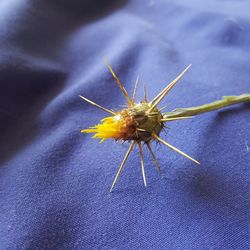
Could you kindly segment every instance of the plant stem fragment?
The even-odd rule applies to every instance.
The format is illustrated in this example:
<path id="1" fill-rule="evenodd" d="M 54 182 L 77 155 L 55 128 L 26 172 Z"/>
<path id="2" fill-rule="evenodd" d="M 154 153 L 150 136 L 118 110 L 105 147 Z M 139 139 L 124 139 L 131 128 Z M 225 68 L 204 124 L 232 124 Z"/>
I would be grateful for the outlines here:
<path id="1" fill-rule="evenodd" d="M 170 112 L 164 113 L 163 115 L 165 121 L 166 118 L 166 120 L 171 118 L 188 117 L 193 116 L 204 113 L 216 110 L 235 104 L 247 102 L 250 102 L 250 94 L 241 94 L 243 95 L 235 96 L 223 96 L 222 99 L 217 101 L 202 105 L 194 107 L 186 108 L 178 108 Z"/>

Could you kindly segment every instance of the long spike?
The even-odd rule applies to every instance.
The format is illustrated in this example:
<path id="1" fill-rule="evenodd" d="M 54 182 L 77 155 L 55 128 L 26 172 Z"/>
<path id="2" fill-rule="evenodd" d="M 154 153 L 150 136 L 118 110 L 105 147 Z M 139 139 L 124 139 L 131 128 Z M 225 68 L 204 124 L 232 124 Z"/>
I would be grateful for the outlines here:
<path id="1" fill-rule="evenodd" d="M 138 142 L 139 149 L 141 162 L 142 172 L 142 174 L 145 188 L 147 185 L 145 173 L 144 161 L 143 156 L 142 147 L 141 142 Z"/>
<path id="2" fill-rule="evenodd" d="M 119 176 L 120 176 L 122 170 L 124 166 L 131 151 L 135 143 L 134 141 L 133 143 L 131 143 L 127 152 L 123 160 L 117 173 L 111 187 L 110 191 L 111 193 L 113 189 Z"/>
<path id="3" fill-rule="evenodd" d="M 145 129 L 137 128 L 138 132 L 139 131 L 145 132 L 146 130 Z"/>
<path id="4" fill-rule="evenodd" d="M 88 99 L 87 98 L 80 95 L 79 96 L 79 97 L 91 104 L 99 108 L 104 111 L 109 113 L 113 115 L 118 115 L 116 113 L 99 105 Z"/>
<path id="5" fill-rule="evenodd" d="M 138 85 L 139 79 L 139 75 L 138 75 L 136 80 L 134 89 L 133 94 L 132 101 L 135 102 L 136 93 Z"/>
<path id="6" fill-rule="evenodd" d="M 191 64 L 179 75 L 169 84 L 168 85 L 168 86 L 161 91 L 151 102 L 152 105 L 149 111 L 149 112 L 152 111 L 169 92 L 181 78 L 185 73 L 191 66 Z"/>
<path id="7" fill-rule="evenodd" d="M 199 162 L 188 155 L 175 147 L 165 141 L 159 137 L 154 133 L 152 135 L 153 139 L 154 138 L 166 146 L 180 154 L 185 157 L 194 162 L 198 164 L 200 164 Z"/>
<path id="8" fill-rule="evenodd" d="M 147 94 L 146 85 L 145 83 L 143 84 L 144 90 L 144 101 L 148 102 L 147 98 Z"/>
<path id="9" fill-rule="evenodd" d="M 187 66 L 185 70 L 184 68 L 184 71 L 178 76 L 169 84 L 151 101 L 151 103 L 154 103 L 167 89 L 171 83 L 175 82 L 177 78 L 180 79 L 180 78 L 192 65 L 191 63 L 189 66 L 188 64 L 188 68 Z"/>
<path id="10" fill-rule="evenodd" d="M 185 117 L 180 117 L 168 118 L 164 118 L 160 120 L 163 122 L 173 121 L 177 120 L 188 119 L 193 118 L 193 116 L 187 116 Z"/>
<path id="11" fill-rule="evenodd" d="M 160 107 L 159 111 L 165 110 L 164 109 L 168 106 L 165 106 L 161 108 Z"/>
<path id="12" fill-rule="evenodd" d="M 147 142 L 146 144 L 150 152 L 153 159 L 153 161 L 159 173 L 161 174 L 161 170 L 156 158 L 152 150 L 151 142 Z"/>
<path id="13" fill-rule="evenodd" d="M 118 85 L 122 91 L 126 98 L 129 105 L 130 106 L 134 105 L 133 104 L 133 102 L 129 96 L 126 90 L 122 84 L 119 79 L 114 72 L 111 66 L 107 63 L 106 64 L 107 66 L 112 75 L 116 81 Z"/>

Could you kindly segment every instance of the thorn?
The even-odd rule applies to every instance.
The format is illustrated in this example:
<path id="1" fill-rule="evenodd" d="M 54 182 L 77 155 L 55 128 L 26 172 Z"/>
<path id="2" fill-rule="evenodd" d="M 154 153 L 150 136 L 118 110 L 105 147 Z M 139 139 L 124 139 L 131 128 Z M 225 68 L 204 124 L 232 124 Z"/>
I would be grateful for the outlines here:
<path id="1" fill-rule="evenodd" d="M 191 66 L 191 63 L 183 72 L 174 79 L 171 83 L 167 85 L 167 87 L 162 90 L 150 103 L 152 104 L 151 109 L 150 107 L 149 112 L 152 111 L 169 92 L 181 78 L 185 73 Z"/>
<path id="2" fill-rule="evenodd" d="M 88 99 L 87 98 L 80 95 L 79 96 L 79 97 L 91 104 L 94 105 L 94 106 L 99 108 L 100 109 L 113 115 L 118 115 L 116 113 L 99 105 L 96 103 Z"/>
<path id="3" fill-rule="evenodd" d="M 144 91 L 144 101 L 147 102 L 148 102 L 147 98 L 147 94 L 146 85 L 147 84 L 143 83 Z"/>
<path id="4" fill-rule="evenodd" d="M 144 162 L 142 149 L 141 142 L 138 143 L 140 155 L 141 160 L 142 174 L 145 188 L 147 185 L 146 179 L 145 172 Z"/>
<path id="5" fill-rule="evenodd" d="M 130 97 L 129 96 L 126 90 L 122 84 L 119 79 L 114 72 L 112 68 L 108 63 L 109 62 L 105 62 L 106 64 L 106 65 L 114 78 L 121 90 L 125 96 L 129 105 L 129 106 L 133 106 L 134 104 Z"/>
<path id="6" fill-rule="evenodd" d="M 150 152 L 153 159 L 153 163 L 154 162 L 157 169 L 160 174 L 161 174 L 161 170 L 156 158 L 152 150 L 151 142 L 147 142 L 146 144 Z"/>
<path id="7" fill-rule="evenodd" d="M 200 163 L 196 160 L 191 157 L 185 153 L 173 146 L 159 137 L 154 133 L 152 135 L 153 139 L 154 138 L 166 146 L 180 154 L 185 157 L 194 162 L 195 162 L 195 163 L 200 165 Z"/>
<path id="8" fill-rule="evenodd" d="M 163 122 L 173 121 L 177 120 L 188 119 L 193 118 L 193 116 L 187 116 L 185 117 L 180 117 L 168 118 L 164 118 L 160 120 Z"/>
<path id="9" fill-rule="evenodd" d="M 132 101 L 135 102 L 136 93 L 138 85 L 139 79 L 139 75 L 138 75 L 136 80 L 134 89 L 133 94 Z"/>
<path id="10" fill-rule="evenodd" d="M 131 143 L 127 152 L 123 160 L 117 173 L 110 189 L 110 191 L 111 193 L 113 189 L 119 176 L 120 176 L 122 170 L 125 164 L 130 153 L 132 149 L 135 144 L 135 142 L 134 142 L 132 143 Z"/>

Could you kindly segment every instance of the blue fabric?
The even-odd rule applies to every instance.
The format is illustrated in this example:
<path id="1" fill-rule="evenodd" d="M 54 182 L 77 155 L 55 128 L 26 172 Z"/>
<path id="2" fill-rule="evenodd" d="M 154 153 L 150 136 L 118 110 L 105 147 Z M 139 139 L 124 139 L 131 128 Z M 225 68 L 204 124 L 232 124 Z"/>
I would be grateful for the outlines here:
<path id="1" fill-rule="evenodd" d="M 161 145 L 154 145 L 154 150 L 164 173 L 161 178 L 158 174 L 148 151 L 144 148 L 145 167 L 148 185 L 145 189 L 143 185 L 138 148 L 130 155 L 113 193 L 109 193 L 110 186 L 128 147 L 127 143 L 108 141 L 100 144 L 89 135 L 81 134 L 80 130 L 98 123 L 106 114 L 80 99 L 77 95 L 82 95 L 108 108 L 122 108 L 126 101 L 103 62 L 103 58 L 107 58 L 128 91 L 132 94 L 136 76 L 140 74 L 140 86 L 138 92 L 138 101 L 143 96 L 142 83 L 146 82 L 149 98 L 153 97 L 189 64 L 194 64 L 181 81 L 162 103 L 169 110 L 179 107 L 195 106 L 219 99 L 224 95 L 237 95 L 250 91 L 250 32 L 249 1 L 147 0 L 126 1 L 38 0 L 1 0 L 0 5 L 0 118 L 1 122 L 0 161 L 0 249 L 250 249 L 249 220 L 249 206 L 250 118 L 249 105 L 239 105 L 216 112 L 202 115 L 193 119 L 169 123 L 169 128 L 163 138 L 201 162 L 201 167 Z"/>

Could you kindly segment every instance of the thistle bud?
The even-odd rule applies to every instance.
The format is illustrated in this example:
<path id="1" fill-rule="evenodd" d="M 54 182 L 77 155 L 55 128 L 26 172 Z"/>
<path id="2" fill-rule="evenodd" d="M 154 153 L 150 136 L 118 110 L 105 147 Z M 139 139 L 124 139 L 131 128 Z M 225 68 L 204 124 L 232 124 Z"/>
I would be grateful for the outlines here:
<path id="1" fill-rule="evenodd" d="M 131 116 L 134 122 L 135 126 L 135 131 L 133 135 L 130 139 L 131 140 L 144 141 L 146 142 L 152 139 L 152 134 L 154 133 L 158 135 L 159 135 L 163 127 L 163 122 L 160 121 L 163 117 L 159 110 L 156 107 L 151 111 L 150 112 L 151 104 L 147 102 L 142 102 L 137 104 L 131 108 L 128 109 L 128 112 Z"/>

